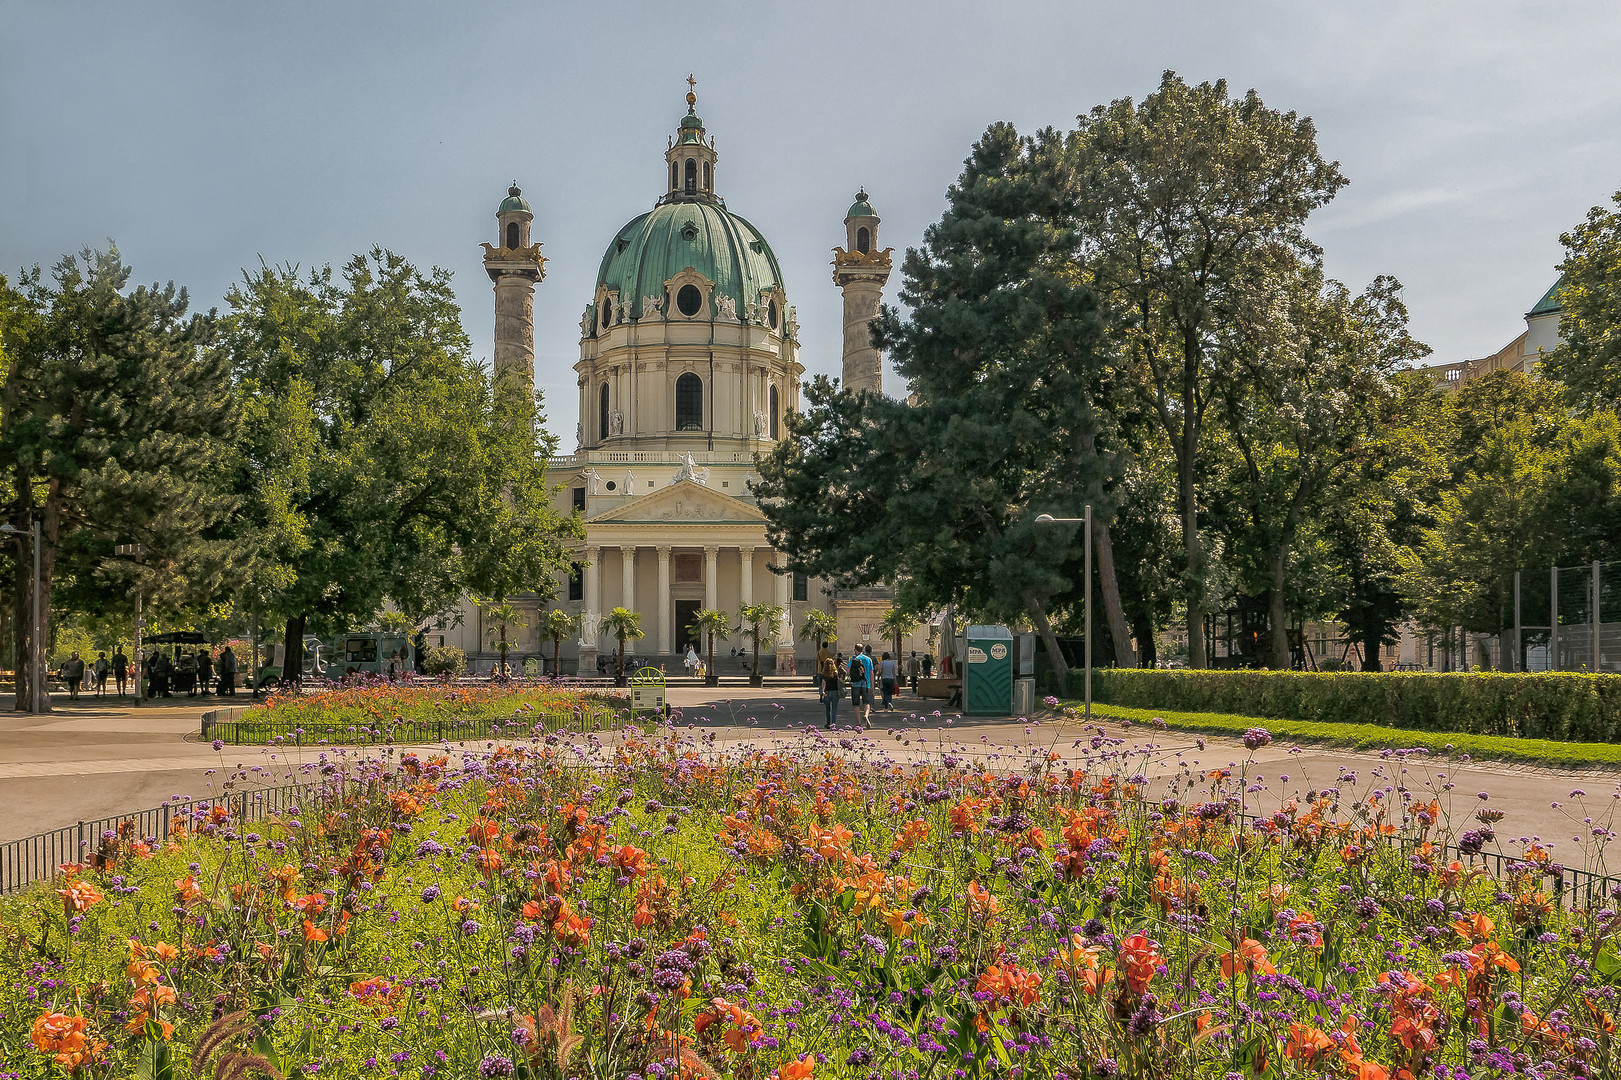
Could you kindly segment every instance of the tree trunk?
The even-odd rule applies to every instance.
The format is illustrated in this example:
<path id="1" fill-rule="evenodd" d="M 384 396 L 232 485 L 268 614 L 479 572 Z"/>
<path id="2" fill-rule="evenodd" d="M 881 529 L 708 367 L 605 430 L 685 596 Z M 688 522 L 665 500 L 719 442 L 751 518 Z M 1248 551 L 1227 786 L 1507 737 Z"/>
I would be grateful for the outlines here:
<path id="1" fill-rule="evenodd" d="M 1150 669 L 1157 667 L 1157 648 L 1154 638 L 1154 626 L 1147 607 L 1145 605 L 1134 614 L 1133 621 L 1136 638 L 1140 646 L 1138 652 L 1139 667 Z"/>
<path id="2" fill-rule="evenodd" d="M 714 662 L 715 634 L 711 631 L 708 636 L 708 661 L 705 672 L 705 686 L 718 686 L 718 674 L 715 670 Z"/>
<path id="3" fill-rule="evenodd" d="M 1286 540 L 1270 556 L 1271 586 L 1269 608 L 1269 623 L 1271 643 L 1271 656 L 1268 666 L 1276 670 L 1287 670 L 1292 666 L 1288 640 L 1287 617 L 1285 598 L 1285 587 L 1288 547 Z"/>
<path id="4" fill-rule="evenodd" d="M 1184 585 L 1186 599 L 1189 658 L 1188 668 L 1201 669 L 1208 666 L 1204 621 L 1205 613 L 1203 567 L 1202 553 L 1197 528 L 1197 500 L 1190 456 L 1184 456 L 1179 462 L 1179 482 L 1182 524 L 1186 562 Z"/>
<path id="5" fill-rule="evenodd" d="M 307 616 L 302 614 L 288 618 L 284 632 L 284 659 L 281 678 L 283 683 L 299 684 L 302 680 L 304 647 L 303 640 L 307 622 Z M 254 673 L 255 680 L 258 673 Z"/>
<path id="6" fill-rule="evenodd" d="M 1023 595 L 1026 606 L 1048 652 L 1053 665 L 1061 696 L 1068 696 L 1068 666 L 1042 605 L 1034 593 L 1028 592 Z"/>
<path id="7" fill-rule="evenodd" d="M 1381 656 L 1381 636 L 1378 625 L 1378 621 L 1371 608 L 1364 611 L 1361 632 L 1364 656 L 1363 671 L 1378 672 L 1383 670 Z"/>
<path id="8" fill-rule="evenodd" d="M 1131 642 L 1131 631 L 1124 612 L 1114 565 L 1111 537 L 1108 524 L 1094 514 L 1093 530 L 1099 588 L 1110 633 L 1113 640 L 1116 665 L 1122 668 L 1134 668 L 1137 662 Z"/>
<path id="9" fill-rule="evenodd" d="M 554 637 L 554 678 L 561 678 L 560 661 L 560 638 Z"/>
<path id="10" fill-rule="evenodd" d="M 758 626 L 754 626 L 753 639 L 753 660 L 751 668 L 750 686 L 759 686 L 763 684 L 763 679 L 759 671 L 759 641 Z"/>

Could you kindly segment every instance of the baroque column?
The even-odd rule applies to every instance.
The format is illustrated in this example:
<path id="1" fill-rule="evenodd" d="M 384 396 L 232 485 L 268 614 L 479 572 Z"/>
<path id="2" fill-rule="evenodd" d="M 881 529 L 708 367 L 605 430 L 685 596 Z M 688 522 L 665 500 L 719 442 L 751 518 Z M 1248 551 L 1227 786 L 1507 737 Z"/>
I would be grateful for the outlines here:
<path id="1" fill-rule="evenodd" d="M 879 314 L 883 288 L 891 270 L 891 249 L 878 249 L 878 227 L 880 220 L 868 201 L 867 193 L 862 189 L 845 218 L 849 248 L 834 248 L 834 280 L 843 293 L 843 387 L 851 391 L 881 393 L 882 356 L 872 342 L 871 323 Z"/>
<path id="2" fill-rule="evenodd" d="M 753 604 L 753 560 L 754 548 L 745 546 L 739 548 L 740 560 L 740 607 Z"/>
<path id="3" fill-rule="evenodd" d="M 704 582 L 705 595 L 704 602 L 705 609 L 714 610 L 718 608 L 718 557 L 719 547 L 707 545 L 704 549 L 705 557 Z"/>
<path id="4" fill-rule="evenodd" d="M 636 547 L 629 545 L 620 545 L 620 550 L 622 569 L 622 604 L 627 610 L 636 611 L 635 598 L 635 567 Z"/>
<path id="5" fill-rule="evenodd" d="M 656 639 L 659 655 L 670 655 L 673 651 L 671 603 L 670 596 L 670 568 L 671 546 L 657 546 L 658 572 L 657 597 L 658 625 Z"/>
<path id="6" fill-rule="evenodd" d="M 494 381 L 497 389 L 529 396 L 532 392 L 534 371 L 533 295 L 536 284 L 543 279 L 545 259 L 540 253 L 540 243 L 530 243 L 531 208 L 515 183 L 497 210 L 498 228 L 497 245 L 483 244 L 485 269 L 495 288 Z"/>
<path id="7" fill-rule="evenodd" d="M 790 590 L 791 578 L 789 574 L 783 573 L 775 575 L 775 605 L 783 610 L 783 619 L 776 639 L 776 669 L 779 674 L 792 673 L 794 664 L 794 637 Z M 779 554 L 772 560 L 780 566 L 781 559 Z"/>

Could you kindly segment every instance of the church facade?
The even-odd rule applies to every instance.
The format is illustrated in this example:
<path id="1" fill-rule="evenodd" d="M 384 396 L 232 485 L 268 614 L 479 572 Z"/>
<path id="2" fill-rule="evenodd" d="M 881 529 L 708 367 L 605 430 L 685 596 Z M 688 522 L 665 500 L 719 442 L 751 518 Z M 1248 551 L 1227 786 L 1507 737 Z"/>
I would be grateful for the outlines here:
<path id="1" fill-rule="evenodd" d="M 617 645 L 597 630 L 603 615 L 618 606 L 640 613 L 643 638 L 626 646 L 639 659 L 677 673 L 689 642 L 705 651 L 686 627 L 702 607 L 727 612 L 735 626 L 741 606 L 771 602 L 788 613 L 773 642 L 760 644 L 762 670 L 809 673 L 816 644 L 794 636 L 812 607 L 837 617 L 840 648 L 867 640 L 882 652 L 877 626 L 890 605 L 886 590 L 833 591 L 824 582 L 783 572 L 754 496 L 755 455 L 769 452 L 798 403 L 801 366 L 795 309 L 773 250 L 761 232 L 717 195 L 718 156 L 688 92 L 688 109 L 666 149 L 660 197 L 610 238 L 581 318 L 577 377 L 579 416 L 574 453 L 549 461 L 550 479 L 562 483 L 561 510 L 579 510 L 586 527 L 575 573 L 558 582 L 555 602 L 513 597 L 529 625 L 507 631 L 519 657 L 551 652 L 534 629 L 548 605 L 579 614 L 584 631 L 561 646 L 563 672 L 592 671 Z M 497 211 L 497 243 L 482 245 L 495 296 L 495 377 L 498 385 L 534 385 L 533 290 L 544 278 L 544 258 L 529 236 L 533 210 L 515 185 Z M 878 248 L 879 218 L 862 191 L 845 216 L 845 246 L 834 248 L 834 282 L 844 292 L 843 383 L 881 393 L 881 358 L 868 333 L 891 268 L 890 249 Z M 494 663 L 493 636 L 478 607 L 468 601 L 446 626 L 429 631 L 429 640 L 462 647 L 481 671 Z M 748 642 L 717 643 L 717 668 L 723 673 L 742 669 L 729 650 Z M 922 652 L 926 637 L 902 645 Z"/>

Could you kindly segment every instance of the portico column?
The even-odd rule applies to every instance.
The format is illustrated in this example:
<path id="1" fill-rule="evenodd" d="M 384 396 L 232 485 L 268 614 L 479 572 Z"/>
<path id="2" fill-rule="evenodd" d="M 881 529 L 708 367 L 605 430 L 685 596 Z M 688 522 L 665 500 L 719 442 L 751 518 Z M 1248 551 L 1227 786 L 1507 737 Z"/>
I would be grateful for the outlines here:
<path id="1" fill-rule="evenodd" d="M 622 566 L 622 604 L 627 610 L 636 611 L 634 592 L 635 588 L 635 567 L 636 547 L 628 545 L 621 545 L 620 550 Z"/>
<path id="2" fill-rule="evenodd" d="M 588 544 L 584 549 L 585 562 L 583 588 L 585 615 L 581 636 L 582 642 L 595 643 L 599 641 L 598 627 L 601 615 L 600 558 L 600 547 Z"/>
<path id="3" fill-rule="evenodd" d="M 672 632 L 670 601 L 670 565 L 671 547 L 667 546 L 656 547 L 658 563 L 657 607 L 659 623 L 656 638 L 659 655 L 672 654 L 674 643 L 671 636 Z"/>
<path id="4" fill-rule="evenodd" d="M 719 547 L 707 545 L 704 549 L 705 559 L 704 582 L 705 596 L 704 603 L 706 610 L 715 610 L 718 605 L 718 555 Z"/>
<path id="5" fill-rule="evenodd" d="M 775 605 L 781 608 L 783 615 L 776 641 L 776 665 L 778 673 L 789 673 L 793 670 L 794 637 L 790 587 L 791 579 L 789 574 L 783 573 L 775 576 Z M 780 554 L 775 554 L 773 561 L 780 567 L 782 560 Z"/>
<path id="6" fill-rule="evenodd" d="M 753 582 L 752 566 L 754 549 L 750 547 L 740 547 L 740 606 L 750 606 L 753 602 L 752 586 Z"/>

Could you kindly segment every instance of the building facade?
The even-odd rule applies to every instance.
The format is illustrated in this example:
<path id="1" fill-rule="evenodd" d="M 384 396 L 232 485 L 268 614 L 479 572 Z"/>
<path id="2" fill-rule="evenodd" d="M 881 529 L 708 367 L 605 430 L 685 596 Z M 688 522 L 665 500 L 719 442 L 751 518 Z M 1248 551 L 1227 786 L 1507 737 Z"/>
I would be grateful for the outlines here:
<path id="1" fill-rule="evenodd" d="M 583 631 L 561 646 L 563 672 L 591 671 L 618 646 L 598 629 L 604 614 L 619 606 L 640 613 L 644 637 L 626 646 L 641 661 L 677 671 L 689 644 L 706 651 L 687 629 L 694 611 L 707 607 L 736 616 L 742 606 L 769 601 L 788 614 L 772 640 L 760 644 L 762 670 L 809 673 L 817 643 L 795 638 L 811 607 L 838 616 L 841 648 L 866 639 L 883 651 L 875 630 L 889 604 L 883 596 L 833 593 L 824 582 L 784 573 L 753 491 L 755 455 L 769 452 L 799 400 L 798 324 L 776 256 L 763 234 L 717 195 L 718 156 L 689 91 L 687 109 L 665 151 L 661 193 L 652 209 L 633 218 L 609 240 L 580 322 L 576 451 L 549 463 L 550 478 L 563 484 L 561 509 L 580 511 L 586 534 L 575 573 L 558 582 L 556 606 L 580 615 Z M 497 211 L 498 243 L 485 245 L 485 264 L 495 288 L 496 379 L 533 383 L 533 290 L 544 277 L 544 260 L 529 236 L 532 210 L 515 184 Z M 877 247 L 879 219 L 862 190 L 845 218 L 847 248 L 834 248 L 834 281 L 845 293 L 843 377 L 852 388 L 880 392 L 882 359 L 869 332 L 890 270 L 890 250 Z M 491 629 L 470 601 L 428 637 L 466 650 L 482 670 L 494 661 Z M 518 598 L 529 625 L 507 632 L 519 657 L 551 653 L 534 629 L 545 608 L 536 597 Z M 717 646 L 717 669 L 738 672 L 753 643 L 735 640 Z M 902 645 L 923 650 L 925 636 Z"/>

